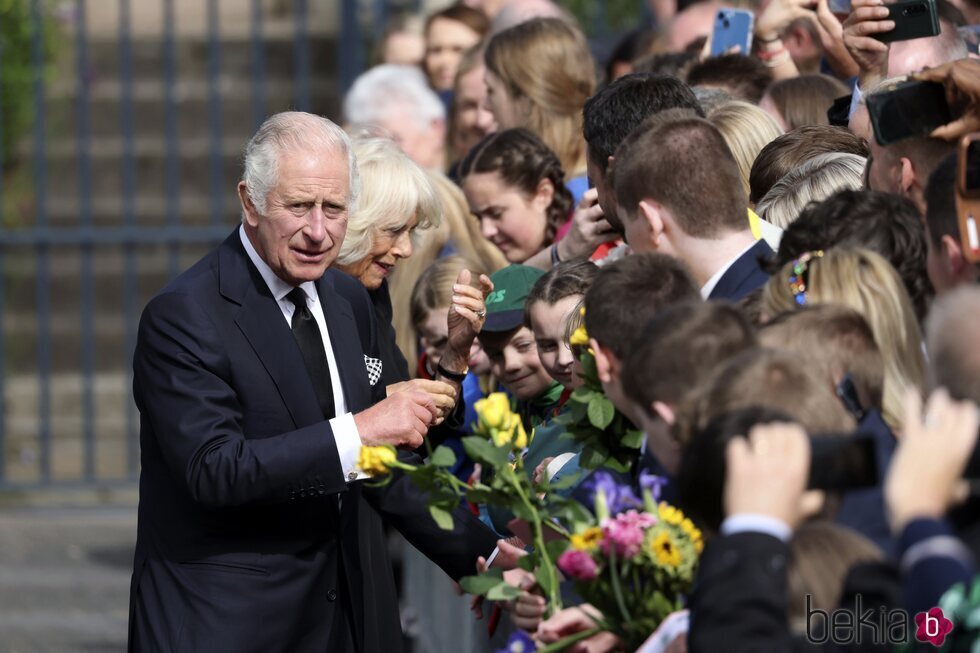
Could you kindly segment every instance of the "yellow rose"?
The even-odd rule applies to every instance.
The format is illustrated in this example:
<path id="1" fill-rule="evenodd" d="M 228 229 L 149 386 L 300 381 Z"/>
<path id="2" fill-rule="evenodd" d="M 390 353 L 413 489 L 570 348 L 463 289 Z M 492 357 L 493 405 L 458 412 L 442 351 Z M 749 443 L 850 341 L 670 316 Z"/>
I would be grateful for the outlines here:
<path id="1" fill-rule="evenodd" d="M 359 453 L 358 462 L 358 467 L 364 472 L 373 476 L 388 473 L 389 469 L 388 465 L 396 460 L 396 452 L 392 447 L 386 446 L 362 446 Z"/>
<path id="2" fill-rule="evenodd" d="M 576 328 L 569 338 L 569 346 L 587 346 L 589 343 L 589 337 L 584 325 L 584 324 Z"/>
<path id="3" fill-rule="evenodd" d="M 516 420 L 515 433 L 513 440 L 513 446 L 515 450 L 524 450 L 528 445 L 528 437 L 521 419 L 519 415 L 514 415 Z"/>
<path id="4" fill-rule="evenodd" d="M 503 428 L 511 412 L 509 399 L 505 393 L 491 393 L 487 398 L 479 400 L 475 403 L 475 409 L 479 417 L 480 425 L 486 429 Z"/>
<path id="5" fill-rule="evenodd" d="M 573 549 L 584 551 L 592 551 L 596 549 L 603 538 L 602 529 L 597 527 L 589 527 L 581 533 L 570 535 L 570 542 Z"/>

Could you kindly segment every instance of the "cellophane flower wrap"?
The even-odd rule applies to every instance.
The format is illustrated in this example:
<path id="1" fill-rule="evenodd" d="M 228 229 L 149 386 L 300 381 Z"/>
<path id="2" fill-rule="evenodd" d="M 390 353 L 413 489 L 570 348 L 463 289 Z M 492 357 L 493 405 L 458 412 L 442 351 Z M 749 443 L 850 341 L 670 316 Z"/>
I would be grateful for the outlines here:
<path id="1" fill-rule="evenodd" d="M 629 487 L 614 484 L 608 476 L 602 476 L 595 485 L 595 513 L 591 519 L 574 524 L 567 549 L 558 557 L 557 564 L 565 577 L 574 581 L 575 589 L 584 601 L 596 607 L 604 615 L 598 626 L 615 634 L 623 641 L 625 650 L 636 650 L 669 614 L 683 608 L 691 589 L 703 543 L 701 533 L 680 510 L 664 502 L 657 503 L 651 490 L 644 490 L 644 500 L 637 499 Z M 608 496 L 611 485 L 615 490 L 617 512 L 611 511 Z"/>

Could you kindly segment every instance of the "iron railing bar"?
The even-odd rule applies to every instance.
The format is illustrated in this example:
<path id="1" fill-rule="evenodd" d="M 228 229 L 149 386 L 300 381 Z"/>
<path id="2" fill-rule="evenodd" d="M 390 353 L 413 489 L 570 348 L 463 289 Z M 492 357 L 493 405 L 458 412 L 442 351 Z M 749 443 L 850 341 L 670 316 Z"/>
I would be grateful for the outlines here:
<path id="1" fill-rule="evenodd" d="M 6 423 L 5 410 L 6 400 L 4 380 L 6 376 L 5 341 L 5 292 L 6 280 L 5 269 L 7 257 L 0 257 L 0 486 L 5 482 L 6 474 Z M 2 172 L 4 163 L 3 149 L 0 145 L 0 235 L 4 234 L 6 226 L 5 221 L 3 183 L 3 176 Z M 4 100 L 3 93 L 3 85 L 0 83 L 0 143 L 3 143 L 3 126 L 4 118 L 2 109 Z M 3 67 L 4 42 L 0 40 L 0 67 Z"/>
<path id="2" fill-rule="evenodd" d="M 49 253 L 46 245 L 38 243 L 36 262 L 37 267 L 36 294 L 38 327 L 37 332 L 38 379 L 39 385 L 39 472 L 42 482 L 48 482 L 51 477 L 51 450 L 52 444 L 50 386 L 51 358 L 50 327 L 50 286 Z M 43 228 L 47 226 L 47 195 L 46 138 L 46 107 L 44 34 L 45 26 L 41 0 L 33 0 L 31 15 L 32 30 L 31 37 L 31 58 L 33 70 L 34 120 L 34 188 L 36 224 Z"/>
<path id="3" fill-rule="evenodd" d="M 177 106 L 175 94 L 177 72 L 175 35 L 174 0 L 163 0 L 164 26 L 163 54 L 164 66 L 165 137 L 166 203 L 166 221 L 169 226 L 176 227 L 180 222 L 180 162 L 177 150 L 179 146 L 177 116 Z M 179 273 L 179 243 L 171 243 L 169 247 L 168 260 L 169 275 L 172 279 Z"/>
<path id="4" fill-rule="evenodd" d="M 207 71 L 209 91 L 209 126 L 211 150 L 210 155 L 210 201 L 211 211 L 210 220 L 212 224 L 220 224 L 224 216 L 223 211 L 224 184 L 223 175 L 221 97 L 220 93 L 221 49 L 219 35 L 219 17 L 217 0 L 208 0 L 208 15 L 207 19 L 208 37 L 208 64 Z"/>
<path id="5" fill-rule="evenodd" d="M 136 220 L 135 202 L 136 180 L 135 176 L 133 90 L 133 56 L 130 19 L 131 8 L 129 0 L 120 0 L 120 54 L 123 154 L 121 161 L 123 189 L 123 222 L 126 227 L 135 228 Z M 127 372 L 130 388 L 132 383 L 132 355 L 135 348 L 136 330 L 135 316 L 137 299 L 136 256 L 132 244 L 123 242 L 124 252 L 123 307 L 125 327 L 125 341 L 123 355 L 123 365 Z M 126 418 L 126 469 L 131 477 L 136 478 L 138 466 L 138 435 L 136 429 L 135 405 L 127 396 L 124 407 Z"/>
<path id="6" fill-rule="evenodd" d="M 299 111 L 310 111 L 310 60 L 308 30 L 308 13 L 307 0 L 295 0 L 294 72 L 294 99 L 295 109 Z"/>
<path id="7" fill-rule="evenodd" d="M 94 304 L 92 249 L 91 243 L 81 243 L 80 304 L 82 387 L 83 437 L 83 477 L 88 480 L 94 480 L 96 475 L 95 403 L 94 398 L 94 353 L 91 344 L 94 340 L 93 318 Z M 79 207 L 80 221 L 83 228 L 91 228 L 93 222 L 92 209 L 92 198 L 90 100 L 89 93 L 86 0 L 77 0 L 76 47 L 78 96 L 77 101 L 77 114 L 79 182 Z"/>
<path id="8" fill-rule="evenodd" d="M 350 88 L 356 77 L 364 67 L 363 59 L 362 44 L 359 34 L 358 0 L 341 0 L 340 7 L 341 14 L 340 19 L 341 27 L 339 36 L 337 40 L 337 50 L 336 57 L 338 64 L 338 75 L 341 93 L 345 94 Z"/>
<path id="9" fill-rule="evenodd" d="M 252 112 L 253 130 L 257 131 L 266 117 L 267 110 L 265 80 L 265 56 L 263 34 L 263 19 L 262 0 L 252 0 L 251 7 L 251 18 L 252 22 L 251 39 L 252 89 Z"/>

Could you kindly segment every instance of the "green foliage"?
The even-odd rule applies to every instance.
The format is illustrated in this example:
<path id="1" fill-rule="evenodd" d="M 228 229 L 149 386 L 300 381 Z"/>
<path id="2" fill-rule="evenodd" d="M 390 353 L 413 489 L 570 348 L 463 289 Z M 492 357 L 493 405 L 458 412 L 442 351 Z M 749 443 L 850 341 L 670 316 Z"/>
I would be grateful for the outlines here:
<path id="1" fill-rule="evenodd" d="M 588 36 L 595 36 L 607 33 L 627 30 L 639 26 L 643 17 L 643 3 L 637 0 L 601 0 L 597 2 L 593 0 L 558 0 L 558 3 L 571 13 Z"/>

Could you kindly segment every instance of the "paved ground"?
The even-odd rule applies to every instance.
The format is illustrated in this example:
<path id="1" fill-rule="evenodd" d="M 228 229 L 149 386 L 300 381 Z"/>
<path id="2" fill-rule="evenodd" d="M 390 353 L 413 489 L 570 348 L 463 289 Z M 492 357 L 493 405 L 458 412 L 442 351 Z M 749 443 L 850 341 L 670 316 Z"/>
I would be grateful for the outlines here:
<path id="1" fill-rule="evenodd" d="M 124 652 L 126 646 L 128 593 L 136 525 L 136 509 L 133 505 L 62 507 L 48 505 L 0 506 L 0 653 Z"/>

